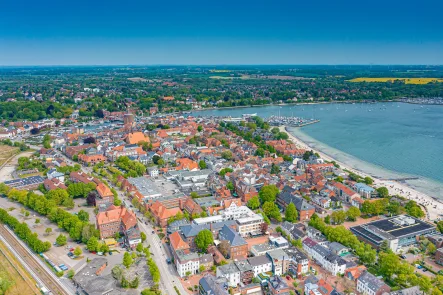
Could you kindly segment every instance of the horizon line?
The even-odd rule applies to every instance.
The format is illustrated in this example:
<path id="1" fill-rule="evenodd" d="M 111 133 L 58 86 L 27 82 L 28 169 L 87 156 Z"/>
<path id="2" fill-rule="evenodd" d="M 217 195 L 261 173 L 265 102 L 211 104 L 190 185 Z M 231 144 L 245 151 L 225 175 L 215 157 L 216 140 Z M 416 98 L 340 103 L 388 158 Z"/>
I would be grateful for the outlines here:
<path id="1" fill-rule="evenodd" d="M 374 67 L 381 66 L 432 66 L 436 67 L 443 66 L 443 63 L 439 64 L 374 64 L 373 63 L 367 64 L 329 64 L 325 63 L 313 64 L 278 64 L 280 63 L 272 64 L 212 64 L 173 64 L 175 63 L 168 64 L 164 64 L 158 63 L 160 64 L 50 64 L 46 65 L 42 64 L 24 65 L 0 65 L 0 68 L 27 67 L 100 67 L 123 66 L 137 67 L 146 66 L 158 67 L 161 66 L 189 66 L 196 67 L 200 66 L 204 67 L 217 66 L 217 67 L 222 66 L 376 66 Z"/>

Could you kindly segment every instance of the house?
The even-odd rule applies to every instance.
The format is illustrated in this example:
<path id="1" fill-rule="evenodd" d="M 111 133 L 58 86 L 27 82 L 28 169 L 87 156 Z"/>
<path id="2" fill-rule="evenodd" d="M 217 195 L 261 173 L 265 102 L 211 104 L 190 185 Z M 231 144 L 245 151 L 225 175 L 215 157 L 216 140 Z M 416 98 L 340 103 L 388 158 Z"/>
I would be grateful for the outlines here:
<path id="1" fill-rule="evenodd" d="M 140 235 L 138 231 L 138 228 L 136 216 L 132 211 L 127 209 L 123 206 L 119 207 L 112 205 L 104 212 L 99 212 L 96 216 L 96 220 L 97 228 L 100 232 L 100 238 L 102 239 L 115 236 L 116 233 L 121 233 L 125 235 L 127 244 L 132 248 L 141 242 Z M 133 238 L 128 238 L 130 233 Z"/>
<path id="2" fill-rule="evenodd" d="M 299 224 L 295 224 L 287 221 L 284 221 L 281 225 L 282 230 L 292 239 L 295 240 L 299 240 L 297 239 L 303 240 L 306 235 L 300 228 Z"/>
<path id="3" fill-rule="evenodd" d="M 229 242 L 230 248 L 228 252 L 228 255 L 230 259 L 243 259 L 247 257 L 248 253 L 248 243 L 234 230 L 226 225 L 225 224 L 219 233 L 219 238 L 221 241 L 226 240 Z"/>
<path id="4" fill-rule="evenodd" d="M 52 168 L 47 173 L 47 178 L 50 180 L 55 179 L 63 183 L 64 183 L 65 179 L 65 177 L 64 173 L 58 172 L 56 169 Z"/>
<path id="5" fill-rule="evenodd" d="M 268 272 L 272 271 L 272 262 L 268 255 L 262 255 L 248 258 L 248 261 L 251 266 L 254 273 L 254 277 L 258 276 L 259 274 Z"/>
<path id="6" fill-rule="evenodd" d="M 199 256 L 198 254 L 194 252 L 190 252 L 189 250 L 177 250 L 175 253 L 175 261 L 177 269 L 177 271 L 180 277 L 186 277 L 188 276 L 197 274 L 199 272 L 200 262 Z"/>
<path id="7" fill-rule="evenodd" d="M 68 188 L 63 184 L 65 183 L 60 182 L 58 179 L 54 178 L 52 179 L 45 179 L 43 184 L 46 190 L 49 191 L 54 190 L 59 188 L 62 189 L 66 190 Z"/>
<path id="8" fill-rule="evenodd" d="M 358 182 L 353 185 L 354 190 L 363 197 L 366 198 L 373 198 L 378 196 L 378 195 L 377 191 L 373 188 L 363 183 L 358 183 Z"/>
<path id="9" fill-rule="evenodd" d="M 232 287 L 236 287 L 240 284 L 241 280 L 241 275 L 240 271 L 236 265 L 234 263 L 224 265 L 216 267 L 216 276 L 218 277 L 222 277 L 226 278 L 228 285 Z"/>
<path id="10" fill-rule="evenodd" d="M 133 133 L 128 133 L 125 139 L 126 143 L 129 144 L 138 144 L 141 142 L 145 142 L 149 143 L 150 141 L 149 137 L 144 134 L 145 133 L 139 132 L 131 132 Z"/>
<path id="11" fill-rule="evenodd" d="M 345 272 L 345 277 L 355 282 L 359 278 L 361 274 L 365 272 L 368 269 L 363 265 L 359 265 L 346 269 Z"/>
<path id="12" fill-rule="evenodd" d="M 344 274 L 347 264 L 347 262 L 339 256 L 333 253 L 333 252 L 310 238 L 306 238 L 302 243 L 304 250 L 320 265 L 326 270 L 335 275 L 340 274 Z"/>
<path id="13" fill-rule="evenodd" d="M 357 290 L 360 294 L 369 295 L 380 295 L 384 293 L 389 293 L 390 291 L 390 287 L 383 282 L 384 281 L 376 277 L 367 271 L 366 271 L 360 275 L 357 280 Z"/>
<path id="14" fill-rule="evenodd" d="M 245 260 L 234 261 L 235 265 L 236 265 L 240 272 L 240 280 L 242 284 L 247 285 L 251 283 L 254 276 L 254 274 L 253 267 L 249 264 L 248 260 L 245 259 Z"/>
<path id="15" fill-rule="evenodd" d="M 168 208 L 161 203 L 161 202 L 157 200 L 151 205 L 146 204 L 146 209 L 150 211 L 152 214 L 155 220 L 156 224 L 162 227 L 166 227 L 168 219 L 178 214 L 182 214 L 182 212 L 179 207 L 172 208 Z"/>
<path id="16" fill-rule="evenodd" d="M 94 165 L 100 162 L 103 162 L 107 160 L 107 159 L 104 155 L 98 154 L 91 155 L 85 154 L 79 154 L 78 157 L 78 161 L 84 164 L 90 165 Z"/>
<path id="17" fill-rule="evenodd" d="M 283 265 L 283 269 L 284 273 L 292 273 L 294 276 L 299 278 L 306 274 L 309 270 L 310 262 L 308 256 L 301 251 L 295 247 L 291 247 L 283 250 L 285 251 L 286 255 Z"/>
<path id="18" fill-rule="evenodd" d="M 269 280 L 268 285 L 270 294 L 274 295 L 281 294 L 289 294 L 290 289 L 285 280 L 281 277 L 277 275 L 273 275 Z"/>
<path id="19" fill-rule="evenodd" d="M 316 277 L 311 275 L 304 281 L 305 289 L 304 287 L 305 294 L 318 295 L 332 295 L 339 294 L 332 286 L 323 279 L 319 279 Z"/>
<path id="20" fill-rule="evenodd" d="M 101 182 L 96 185 L 97 196 L 95 200 L 95 204 L 97 207 L 101 205 L 110 205 L 114 203 L 114 195 L 109 187 L 104 184 L 104 183 Z"/>
<path id="21" fill-rule="evenodd" d="M 216 276 L 211 275 L 207 275 L 203 277 L 202 277 L 199 282 L 199 287 L 198 294 L 201 295 L 227 295 L 229 294 L 226 281 L 226 278 L 223 277 L 219 278 L 214 277 Z"/>
<path id="22" fill-rule="evenodd" d="M 315 212 L 315 207 L 310 204 L 304 199 L 295 195 L 295 190 L 289 186 L 285 186 L 278 196 L 277 199 L 277 204 L 282 208 L 286 208 L 290 203 L 294 204 L 298 212 L 298 217 L 300 221 L 308 221 Z"/>

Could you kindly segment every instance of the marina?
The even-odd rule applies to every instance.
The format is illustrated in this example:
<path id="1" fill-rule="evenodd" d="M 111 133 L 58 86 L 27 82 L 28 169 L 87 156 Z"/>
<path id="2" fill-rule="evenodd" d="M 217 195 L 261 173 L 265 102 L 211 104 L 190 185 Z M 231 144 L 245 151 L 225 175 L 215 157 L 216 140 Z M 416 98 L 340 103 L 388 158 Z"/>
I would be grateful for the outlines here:
<path id="1" fill-rule="evenodd" d="M 318 123 L 321 121 L 317 119 L 305 119 L 300 117 L 286 116 L 270 116 L 266 121 L 272 126 L 279 126 L 283 125 L 291 127 L 301 127 L 306 126 L 312 124 Z"/>

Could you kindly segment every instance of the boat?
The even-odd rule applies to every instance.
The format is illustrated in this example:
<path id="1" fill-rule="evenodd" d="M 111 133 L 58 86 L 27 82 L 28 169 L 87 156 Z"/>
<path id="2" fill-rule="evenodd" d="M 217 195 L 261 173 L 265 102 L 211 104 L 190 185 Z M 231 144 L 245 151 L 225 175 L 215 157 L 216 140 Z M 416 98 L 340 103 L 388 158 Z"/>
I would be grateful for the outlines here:
<path id="1" fill-rule="evenodd" d="M 257 113 L 253 113 L 249 114 L 244 114 L 242 115 L 244 119 L 245 118 L 249 118 L 257 116 Z"/>

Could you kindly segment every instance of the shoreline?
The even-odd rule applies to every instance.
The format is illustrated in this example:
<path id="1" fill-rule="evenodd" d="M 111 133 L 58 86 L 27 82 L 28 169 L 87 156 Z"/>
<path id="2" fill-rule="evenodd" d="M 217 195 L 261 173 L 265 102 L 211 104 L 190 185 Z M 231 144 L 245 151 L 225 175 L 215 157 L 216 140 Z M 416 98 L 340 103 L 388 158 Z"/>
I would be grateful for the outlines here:
<path id="1" fill-rule="evenodd" d="M 290 139 L 300 148 L 316 152 L 325 160 L 330 162 L 335 161 L 343 169 L 345 169 L 363 177 L 370 176 L 374 181 L 373 186 L 376 188 L 384 186 L 388 189 L 390 195 L 399 195 L 407 199 L 416 201 L 421 206 L 425 209 L 426 218 L 428 221 L 432 221 L 440 217 L 439 215 L 443 212 L 443 205 L 442 201 L 432 197 L 413 188 L 407 184 L 392 180 L 384 180 L 379 177 L 373 175 L 352 167 L 341 161 L 339 161 L 319 150 L 310 146 L 302 140 L 291 133 L 285 125 L 283 125 L 278 128 L 287 133 Z"/>
<path id="2" fill-rule="evenodd" d="M 189 113 L 198 112 L 229 109 L 238 109 L 245 108 L 260 107 L 277 106 L 281 106 L 304 105 L 311 105 L 334 104 L 350 104 L 357 103 L 368 104 L 392 102 L 401 102 L 394 99 L 392 100 L 382 100 L 376 101 L 364 100 L 362 101 L 358 100 L 336 101 L 320 101 L 304 102 L 282 103 L 278 103 L 255 105 L 240 106 L 218 107 L 213 107 L 201 109 L 193 109 L 189 111 L 184 111 Z M 179 112 L 173 112 L 176 113 L 181 113 Z"/>

